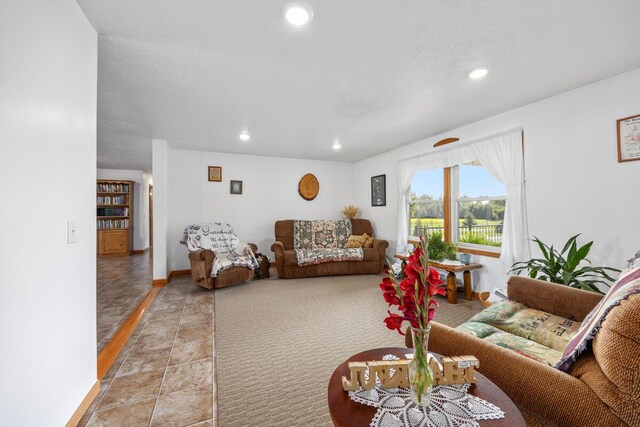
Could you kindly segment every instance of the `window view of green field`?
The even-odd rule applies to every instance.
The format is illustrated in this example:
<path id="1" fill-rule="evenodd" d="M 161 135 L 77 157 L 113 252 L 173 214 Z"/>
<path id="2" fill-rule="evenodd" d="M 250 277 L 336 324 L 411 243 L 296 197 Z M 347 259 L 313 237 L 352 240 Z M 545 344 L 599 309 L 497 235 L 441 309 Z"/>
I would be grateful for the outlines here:
<path id="1" fill-rule="evenodd" d="M 456 201 L 457 221 L 457 242 L 497 247 L 501 247 L 506 195 L 504 184 L 494 178 L 481 165 L 462 165 L 457 168 L 458 179 L 452 182 L 458 182 L 458 188 L 453 190 L 453 197 L 458 194 Z M 409 235 L 418 236 L 425 231 L 429 234 L 433 232 L 439 232 L 444 234 L 444 186 L 442 170 L 430 170 L 416 173 L 411 185 L 411 195 L 409 203 L 410 221 Z"/>

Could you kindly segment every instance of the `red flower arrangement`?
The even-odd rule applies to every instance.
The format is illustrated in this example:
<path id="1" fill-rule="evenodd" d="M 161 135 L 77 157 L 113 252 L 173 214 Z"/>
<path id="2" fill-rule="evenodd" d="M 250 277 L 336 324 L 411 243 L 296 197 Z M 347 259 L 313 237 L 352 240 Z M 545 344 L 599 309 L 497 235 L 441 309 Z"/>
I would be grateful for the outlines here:
<path id="1" fill-rule="evenodd" d="M 412 327 L 425 330 L 435 314 L 435 309 L 438 305 L 437 301 L 432 298 L 436 295 L 447 295 L 439 274 L 435 269 L 428 267 L 428 239 L 421 235 L 420 243 L 409 257 L 404 271 L 406 277 L 399 282 L 393 273 L 387 271 L 388 276 L 384 278 L 380 286 L 385 300 L 390 306 L 396 306 L 402 315 L 395 314 L 388 310 L 389 316 L 384 319 L 386 326 L 392 330 L 396 330 L 403 335 L 402 326 L 404 321 L 409 321 Z"/>

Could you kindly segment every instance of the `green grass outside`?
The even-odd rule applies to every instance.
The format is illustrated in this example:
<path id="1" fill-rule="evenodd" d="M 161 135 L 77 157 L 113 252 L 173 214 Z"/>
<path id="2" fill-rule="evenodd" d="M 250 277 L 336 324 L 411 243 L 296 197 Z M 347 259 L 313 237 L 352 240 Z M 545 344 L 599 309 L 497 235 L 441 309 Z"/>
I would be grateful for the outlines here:
<path id="1" fill-rule="evenodd" d="M 444 227 L 444 218 L 411 218 L 411 230 L 413 230 L 419 220 L 422 222 L 422 226 L 435 227 Z M 497 225 L 503 222 L 499 220 L 494 220 L 476 219 L 476 226 L 489 225 Z M 460 226 L 464 225 L 464 219 L 459 219 L 459 224 Z"/>
<path id="2" fill-rule="evenodd" d="M 410 236 L 418 223 L 423 226 L 432 227 L 444 227 L 444 218 L 411 218 L 411 227 L 409 232 Z M 497 242 L 493 242 L 485 238 L 482 234 L 477 233 L 471 236 L 467 235 L 460 239 L 460 243 L 470 243 L 488 246 L 501 247 L 501 243 Z M 476 226 L 488 226 L 501 224 L 503 222 L 499 220 L 490 220 L 476 219 Z M 464 219 L 459 219 L 459 226 L 464 226 Z"/>

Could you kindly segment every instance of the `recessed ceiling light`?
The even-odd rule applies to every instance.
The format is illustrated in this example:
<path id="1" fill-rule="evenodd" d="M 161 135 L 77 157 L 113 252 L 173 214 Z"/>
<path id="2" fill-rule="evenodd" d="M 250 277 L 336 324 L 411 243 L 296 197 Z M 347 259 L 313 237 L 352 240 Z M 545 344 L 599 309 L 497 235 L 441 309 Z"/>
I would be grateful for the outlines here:
<path id="1" fill-rule="evenodd" d="M 339 150 L 341 147 L 341 143 L 337 140 L 333 143 L 332 148 L 335 150 Z"/>
<path id="2" fill-rule="evenodd" d="M 295 26 L 302 26 L 307 24 L 313 17 L 313 12 L 311 8 L 308 4 L 298 2 L 286 3 L 282 11 L 283 15 L 287 21 L 291 24 Z"/>
<path id="3" fill-rule="evenodd" d="M 244 131 L 239 134 L 239 138 L 241 141 L 245 141 L 245 142 L 250 140 L 250 134 L 246 131 Z"/>
<path id="4" fill-rule="evenodd" d="M 474 80 L 483 78 L 484 77 L 488 74 L 488 69 L 483 67 L 479 67 L 472 70 L 467 73 L 467 77 Z"/>

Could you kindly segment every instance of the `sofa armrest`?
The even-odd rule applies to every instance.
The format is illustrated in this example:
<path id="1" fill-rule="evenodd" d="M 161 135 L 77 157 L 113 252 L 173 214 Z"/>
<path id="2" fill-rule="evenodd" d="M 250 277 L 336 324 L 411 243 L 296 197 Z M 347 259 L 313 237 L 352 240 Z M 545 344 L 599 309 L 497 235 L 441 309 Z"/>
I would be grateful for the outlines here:
<path id="1" fill-rule="evenodd" d="M 214 260 L 216 256 L 213 251 L 205 249 L 200 249 L 189 253 L 189 258 L 191 266 L 191 273 L 193 281 L 198 281 L 205 280 L 211 277 L 211 273 Z"/>
<path id="2" fill-rule="evenodd" d="M 277 273 L 279 278 L 284 278 L 284 244 L 280 241 L 276 241 L 271 245 L 271 249 L 275 255 L 275 260 Z"/>
<path id="3" fill-rule="evenodd" d="M 544 364 L 518 354 L 512 351 L 436 322 L 432 322 L 429 340 L 429 350 L 444 356 L 473 355 L 481 362 L 478 371 L 498 386 L 517 404 L 560 425 L 574 426 L 589 425 L 624 425 L 584 382 L 570 375 Z"/>
<path id="4" fill-rule="evenodd" d="M 384 266 L 386 258 L 386 249 L 388 248 L 389 244 L 387 240 L 375 239 L 374 240 L 372 246 L 372 247 L 378 251 L 379 255 L 379 272 L 382 272 L 384 270 Z"/>
<path id="5" fill-rule="evenodd" d="M 509 278 L 507 291 L 509 299 L 525 305 L 526 307 L 543 311 L 576 321 L 583 321 L 586 316 L 597 304 L 601 300 L 602 295 L 562 285 L 530 278 L 518 276 L 513 276 Z"/>

